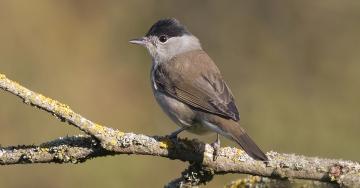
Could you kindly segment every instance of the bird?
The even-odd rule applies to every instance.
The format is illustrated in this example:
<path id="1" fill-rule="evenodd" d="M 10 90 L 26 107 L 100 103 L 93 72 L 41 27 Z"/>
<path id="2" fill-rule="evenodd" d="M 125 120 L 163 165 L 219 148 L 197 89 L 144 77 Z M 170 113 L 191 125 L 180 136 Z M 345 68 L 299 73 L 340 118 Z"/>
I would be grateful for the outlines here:
<path id="1" fill-rule="evenodd" d="M 214 62 L 202 48 L 199 39 L 190 32 L 187 27 L 174 18 L 165 18 L 159 20 L 152 25 L 144 37 L 133 39 L 129 41 L 130 43 L 140 45 L 146 48 L 152 59 L 152 63 L 150 76 L 152 90 L 155 98 L 162 110 L 180 127 L 168 136 L 175 139 L 179 133 L 185 130 L 198 135 L 215 132 L 217 136 L 215 142 L 211 144 L 214 148 L 214 155 L 216 156 L 220 147 L 220 143 L 219 134 L 235 142 L 251 157 L 256 160 L 263 161 L 268 161 L 268 157 L 264 153 L 249 136 L 239 124 L 240 116 L 232 93 L 229 87 L 224 80 L 218 68 Z"/>

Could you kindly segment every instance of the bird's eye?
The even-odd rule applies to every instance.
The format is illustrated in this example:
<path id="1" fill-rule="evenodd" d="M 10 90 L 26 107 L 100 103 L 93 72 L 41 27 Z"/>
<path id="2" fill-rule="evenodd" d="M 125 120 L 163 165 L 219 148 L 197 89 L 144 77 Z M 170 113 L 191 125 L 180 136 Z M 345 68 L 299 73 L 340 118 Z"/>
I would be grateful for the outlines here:
<path id="1" fill-rule="evenodd" d="M 159 37 L 159 41 L 163 43 L 167 41 L 167 36 L 163 35 Z"/>

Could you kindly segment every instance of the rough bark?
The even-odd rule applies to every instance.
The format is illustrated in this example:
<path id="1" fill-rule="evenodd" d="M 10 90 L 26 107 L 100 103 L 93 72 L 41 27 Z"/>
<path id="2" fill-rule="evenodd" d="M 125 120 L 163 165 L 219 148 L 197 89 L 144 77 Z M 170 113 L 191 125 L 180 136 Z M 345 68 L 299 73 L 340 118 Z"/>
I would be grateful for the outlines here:
<path id="1" fill-rule="evenodd" d="M 61 120 L 82 130 L 87 136 L 81 135 L 61 138 L 39 145 L 0 147 L 0 164 L 5 165 L 31 163 L 48 163 L 52 162 L 61 163 L 72 163 L 83 162 L 88 159 L 103 156 L 119 154 L 131 154 L 159 156 L 188 162 L 191 164 L 188 169 L 183 172 L 181 177 L 169 183 L 168 186 L 185 185 L 194 186 L 211 181 L 212 177 L 217 174 L 235 173 L 248 174 L 279 179 L 303 179 L 334 183 L 347 187 L 355 187 L 360 185 L 360 166 L 357 162 L 304 156 L 292 154 L 282 154 L 275 152 L 268 152 L 267 155 L 270 161 L 265 163 L 260 161 L 255 161 L 240 149 L 228 147 L 221 148 L 215 161 L 213 159 L 213 149 L 209 144 L 205 144 L 196 140 L 181 139 L 171 140 L 165 137 L 149 136 L 131 133 L 125 133 L 118 130 L 100 125 L 89 120 L 74 112 L 70 107 L 59 102 L 32 91 L 9 79 L 4 75 L 0 74 L 0 88 L 21 98 L 25 103 L 48 112 Z"/>
<path id="2" fill-rule="evenodd" d="M 315 181 L 304 180 L 294 179 L 273 179 L 264 177 L 254 176 L 250 176 L 248 177 L 239 179 L 231 182 L 226 185 L 225 184 L 225 188 L 245 188 L 243 187 L 250 188 L 287 188 L 291 187 L 312 188 L 338 188 L 339 186 L 338 184 L 334 183 Z"/>

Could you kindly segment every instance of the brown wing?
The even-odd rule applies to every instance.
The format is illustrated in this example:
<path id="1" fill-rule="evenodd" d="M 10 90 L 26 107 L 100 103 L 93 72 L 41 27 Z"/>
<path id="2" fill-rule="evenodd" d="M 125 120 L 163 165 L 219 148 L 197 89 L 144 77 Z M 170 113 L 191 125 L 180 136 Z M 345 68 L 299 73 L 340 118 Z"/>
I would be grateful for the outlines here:
<path id="1" fill-rule="evenodd" d="M 235 121 L 239 121 L 239 114 L 230 90 L 222 78 L 220 72 L 209 56 L 203 50 L 198 50 L 196 51 L 188 52 L 175 57 L 167 63 L 159 64 L 154 72 L 154 80 L 157 86 L 160 91 L 185 103 L 199 110 L 218 115 Z"/>

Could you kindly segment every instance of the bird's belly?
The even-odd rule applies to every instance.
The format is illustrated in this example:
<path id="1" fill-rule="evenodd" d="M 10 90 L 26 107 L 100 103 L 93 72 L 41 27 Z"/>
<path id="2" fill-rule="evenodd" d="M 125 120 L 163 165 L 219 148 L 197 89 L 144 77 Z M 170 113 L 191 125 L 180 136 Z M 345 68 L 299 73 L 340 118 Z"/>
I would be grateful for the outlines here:
<path id="1" fill-rule="evenodd" d="M 205 126 L 203 126 L 203 124 L 196 120 L 197 114 L 197 112 L 189 107 L 189 106 L 179 101 L 160 92 L 155 90 L 154 92 L 154 96 L 164 112 L 179 126 L 182 127 L 188 127 L 187 131 L 197 134 L 201 134 L 211 131 Z"/>

